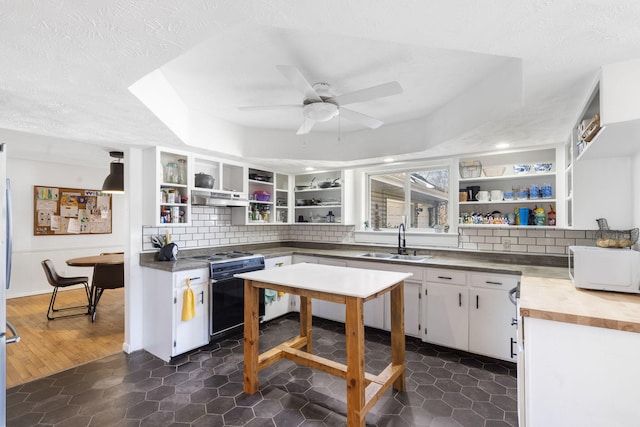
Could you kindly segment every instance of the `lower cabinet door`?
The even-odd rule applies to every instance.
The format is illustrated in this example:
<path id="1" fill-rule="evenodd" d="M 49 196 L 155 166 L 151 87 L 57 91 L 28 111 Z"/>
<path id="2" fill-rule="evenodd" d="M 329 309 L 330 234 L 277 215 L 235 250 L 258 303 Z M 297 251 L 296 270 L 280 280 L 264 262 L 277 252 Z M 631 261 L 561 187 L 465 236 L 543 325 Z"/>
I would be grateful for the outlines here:
<path id="1" fill-rule="evenodd" d="M 313 299 L 312 302 L 312 314 L 315 316 L 335 321 L 344 323 L 346 318 L 346 308 L 344 304 L 321 300 Z M 337 259 L 318 257 L 317 262 L 318 264 L 345 267 L 347 266 L 346 261 Z"/>
<path id="2" fill-rule="evenodd" d="M 174 291 L 174 324 L 175 330 L 172 356 L 178 355 L 199 347 L 206 345 L 209 341 L 208 302 L 209 299 L 208 286 L 205 282 L 201 284 L 191 285 L 195 299 L 195 316 L 189 320 L 183 321 L 182 316 L 184 297 L 184 293 L 188 286 L 181 286 Z"/>
<path id="3" fill-rule="evenodd" d="M 469 333 L 468 324 L 469 319 L 468 310 L 468 288 L 461 286 L 426 282 L 426 326 L 423 340 L 432 343 L 458 349 L 467 350 Z"/>
<path id="4" fill-rule="evenodd" d="M 405 334 L 419 338 L 422 338 L 421 333 L 421 312 L 420 308 L 422 301 L 421 297 L 422 291 L 422 283 L 418 282 L 413 282 L 405 280 L 404 285 L 404 292 Z"/>
<path id="5" fill-rule="evenodd" d="M 516 328 L 510 324 L 516 314 L 515 306 L 509 301 L 508 292 L 501 290 L 471 288 L 470 293 L 469 326 L 469 351 L 505 360 L 516 361 L 516 352 L 511 341 L 515 338 Z"/>

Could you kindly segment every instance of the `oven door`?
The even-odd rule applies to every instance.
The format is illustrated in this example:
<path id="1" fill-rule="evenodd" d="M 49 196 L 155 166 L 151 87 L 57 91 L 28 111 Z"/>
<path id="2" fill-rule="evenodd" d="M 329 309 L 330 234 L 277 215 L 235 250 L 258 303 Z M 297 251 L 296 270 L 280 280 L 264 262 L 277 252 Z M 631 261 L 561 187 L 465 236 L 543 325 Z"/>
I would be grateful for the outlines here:
<path id="1" fill-rule="evenodd" d="M 211 281 L 210 304 L 210 334 L 213 336 L 232 330 L 244 324 L 244 280 L 237 278 L 231 277 L 226 279 Z M 265 312 L 264 293 L 264 289 L 260 289 L 259 304 L 259 314 L 262 318 Z"/>

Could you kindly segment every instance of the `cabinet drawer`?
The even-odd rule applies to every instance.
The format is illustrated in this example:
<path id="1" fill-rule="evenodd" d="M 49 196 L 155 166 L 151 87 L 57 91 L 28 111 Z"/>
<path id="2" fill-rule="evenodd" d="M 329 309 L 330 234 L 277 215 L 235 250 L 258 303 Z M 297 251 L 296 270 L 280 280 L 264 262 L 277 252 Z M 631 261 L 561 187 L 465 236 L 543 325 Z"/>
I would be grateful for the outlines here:
<path id="1" fill-rule="evenodd" d="M 471 273 L 470 284 L 475 287 L 480 287 L 497 289 L 501 289 L 508 291 L 517 285 L 520 280 L 520 275 L 506 275 L 487 273 Z"/>
<path id="2" fill-rule="evenodd" d="M 427 271 L 427 282 L 448 283 L 458 285 L 466 285 L 466 272 L 457 270 L 439 269 L 433 269 L 429 268 Z"/>
<path id="3" fill-rule="evenodd" d="M 265 269 L 268 269 L 282 266 L 286 265 L 290 265 L 292 262 L 292 257 L 290 256 L 283 256 L 279 257 L 271 258 L 266 258 L 265 261 Z"/>
<path id="4" fill-rule="evenodd" d="M 191 278 L 191 285 L 194 285 L 202 283 L 207 283 L 209 280 L 209 272 L 207 268 L 201 268 L 203 269 L 188 270 L 176 272 L 174 274 L 174 287 L 179 287 L 184 286 L 187 278 Z"/>

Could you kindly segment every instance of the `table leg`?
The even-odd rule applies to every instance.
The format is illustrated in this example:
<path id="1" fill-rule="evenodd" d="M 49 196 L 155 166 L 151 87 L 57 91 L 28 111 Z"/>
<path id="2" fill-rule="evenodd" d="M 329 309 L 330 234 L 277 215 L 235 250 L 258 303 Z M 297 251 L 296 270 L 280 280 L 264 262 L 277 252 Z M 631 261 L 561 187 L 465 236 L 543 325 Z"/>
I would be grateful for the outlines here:
<path id="1" fill-rule="evenodd" d="M 312 311 L 311 298 L 304 296 L 300 296 L 300 336 L 307 338 L 306 350 L 308 353 L 312 353 Z"/>
<path id="2" fill-rule="evenodd" d="M 349 427 L 358 426 L 365 426 L 365 419 L 366 413 L 362 413 L 365 402 L 365 370 L 364 357 L 365 349 L 364 326 L 364 304 L 362 298 L 352 297 L 346 297 L 346 316 L 345 327 L 346 341 L 347 363 L 346 383 L 347 389 L 347 424 Z"/>
<path id="3" fill-rule="evenodd" d="M 390 291 L 391 323 L 391 339 L 392 365 L 405 365 L 405 344 L 404 321 L 404 281 Z M 406 384 L 406 375 L 404 369 L 402 373 L 394 382 L 392 387 L 398 391 L 404 391 Z"/>
<path id="4" fill-rule="evenodd" d="M 259 342 L 259 288 L 253 286 L 251 280 L 244 280 L 244 392 L 250 394 L 256 393 L 259 387 L 258 374 Z"/>

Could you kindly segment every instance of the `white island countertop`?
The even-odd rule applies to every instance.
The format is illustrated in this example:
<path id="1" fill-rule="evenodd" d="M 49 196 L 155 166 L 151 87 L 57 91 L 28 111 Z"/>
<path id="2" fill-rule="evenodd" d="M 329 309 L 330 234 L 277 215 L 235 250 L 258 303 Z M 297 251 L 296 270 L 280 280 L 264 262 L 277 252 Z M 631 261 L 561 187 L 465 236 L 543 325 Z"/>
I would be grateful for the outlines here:
<path id="1" fill-rule="evenodd" d="M 386 290 L 391 286 L 412 276 L 412 273 L 394 272 L 305 263 L 299 263 L 276 268 L 237 274 L 233 277 L 260 282 L 286 286 L 313 291 L 338 295 L 362 298 L 368 298 Z"/>

